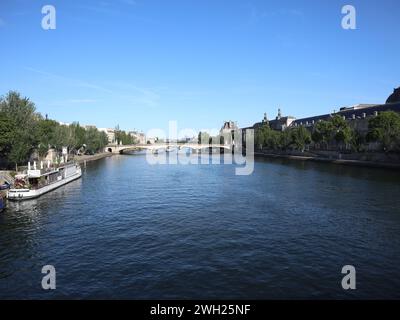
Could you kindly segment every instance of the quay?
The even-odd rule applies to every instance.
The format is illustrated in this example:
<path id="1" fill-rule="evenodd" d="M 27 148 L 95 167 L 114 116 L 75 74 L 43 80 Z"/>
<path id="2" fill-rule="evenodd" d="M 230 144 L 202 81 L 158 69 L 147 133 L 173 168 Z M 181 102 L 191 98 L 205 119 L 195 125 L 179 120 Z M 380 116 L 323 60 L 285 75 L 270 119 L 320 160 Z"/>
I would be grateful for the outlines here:
<path id="1" fill-rule="evenodd" d="M 92 155 L 87 155 L 75 156 L 74 160 L 78 163 L 81 164 L 87 162 L 89 162 L 99 160 L 104 158 L 109 157 L 113 155 L 113 153 L 105 152 L 101 152 L 103 153 L 99 153 Z"/>

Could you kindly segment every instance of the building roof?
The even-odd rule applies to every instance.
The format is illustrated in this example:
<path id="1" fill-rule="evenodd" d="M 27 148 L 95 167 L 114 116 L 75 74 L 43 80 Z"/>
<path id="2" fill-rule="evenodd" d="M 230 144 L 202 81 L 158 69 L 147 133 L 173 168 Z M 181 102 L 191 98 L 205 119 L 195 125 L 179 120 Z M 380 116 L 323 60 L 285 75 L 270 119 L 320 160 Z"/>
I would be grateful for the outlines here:
<path id="1" fill-rule="evenodd" d="M 292 125 L 300 125 L 311 124 L 320 120 L 327 120 L 334 115 L 339 115 L 343 116 L 347 119 L 352 119 L 354 114 L 354 118 L 362 118 L 374 115 L 376 111 L 377 112 L 391 111 L 400 112 L 400 103 L 391 104 L 369 105 L 363 104 L 351 107 L 346 108 L 342 108 L 340 111 L 333 114 L 325 114 L 317 116 L 309 117 L 295 120 Z"/>
<path id="2" fill-rule="evenodd" d="M 400 87 L 396 89 L 394 89 L 393 93 L 389 96 L 386 102 L 387 104 L 391 103 L 395 103 L 400 102 Z"/>

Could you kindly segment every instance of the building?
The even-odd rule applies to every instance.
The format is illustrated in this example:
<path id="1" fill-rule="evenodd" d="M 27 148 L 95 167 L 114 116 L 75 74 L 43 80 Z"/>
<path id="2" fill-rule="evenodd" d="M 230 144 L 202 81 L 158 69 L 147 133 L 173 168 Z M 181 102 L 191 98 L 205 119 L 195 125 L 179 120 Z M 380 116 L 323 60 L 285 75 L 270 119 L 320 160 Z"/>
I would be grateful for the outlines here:
<path id="1" fill-rule="evenodd" d="M 255 123 L 252 127 L 242 128 L 242 141 L 245 142 L 246 130 L 251 129 L 257 130 L 256 129 L 265 125 L 269 125 L 273 130 L 282 131 L 291 127 L 303 126 L 311 130 L 317 122 L 324 120 L 328 120 L 334 116 L 339 115 L 349 122 L 350 126 L 359 132 L 365 134 L 368 132 L 368 119 L 379 114 L 379 113 L 387 111 L 392 111 L 400 113 L 400 86 L 388 97 L 385 104 L 360 104 L 348 107 L 341 107 L 338 112 L 329 113 L 320 115 L 297 119 L 291 116 L 282 117 L 280 108 L 278 111 L 278 116 L 273 120 L 268 120 L 266 112 L 262 121 Z"/>
<path id="2" fill-rule="evenodd" d="M 400 86 L 388 97 L 385 104 L 360 104 L 348 107 L 343 107 L 337 112 L 330 114 L 325 114 L 317 116 L 308 117 L 295 120 L 292 124 L 294 126 L 300 126 L 311 127 L 317 122 L 323 120 L 327 120 L 335 115 L 341 116 L 346 120 L 361 120 L 372 117 L 377 115 L 381 112 L 389 111 L 400 112 Z M 359 123 L 363 122 L 364 123 L 363 127 L 367 129 L 367 121 L 358 121 Z"/>
<path id="3" fill-rule="evenodd" d="M 67 123 L 58 121 L 58 124 L 62 126 L 70 126 L 70 123 Z"/>
<path id="4" fill-rule="evenodd" d="M 231 121 L 225 121 L 223 125 L 220 130 L 220 135 L 224 135 L 226 133 L 231 133 L 233 131 L 238 130 L 238 126 L 237 126 L 236 122 L 229 120 Z"/>
<path id="5" fill-rule="evenodd" d="M 146 144 L 146 137 L 144 133 L 136 131 L 130 131 L 129 134 L 130 136 L 135 138 L 137 143 L 140 144 Z"/>
<path id="6" fill-rule="evenodd" d="M 380 104 L 361 104 L 349 107 L 343 107 L 337 112 L 330 114 L 326 114 L 304 118 L 298 119 L 293 122 L 291 126 L 297 126 L 312 127 L 318 122 L 322 120 L 328 120 L 332 117 L 336 115 L 342 116 L 346 120 L 359 120 L 358 123 L 361 123 L 360 119 L 361 120 L 369 118 L 377 115 L 381 112 L 387 111 L 391 111 L 400 112 L 400 103 Z M 361 131 L 366 131 L 368 128 L 366 120 L 361 122 L 365 125 L 357 125 Z"/>
<path id="7" fill-rule="evenodd" d="M 399 103 L 400 101 L 400 87 L 396 89 L 394 89 L 393 93 L 389 96 L 386 102 L 386 104 L 395 103 Z"/>
<path id="8" fill-rule="evenodd" d="M 158 140 L 158 138 L 150 137 L 146 139 L 146 144 L 155 144 Z"/>
<path id="9" fill-rule="evenodd" d="M 107 128 L 99 128 L 98 130 L 102 132 L 106 133 L 108 139 L 108 143 L 112 144 L 116 142 L 115 139 L 116 138 L 115 135 L 115 129 Z"/>
<path id="10" fill-rule="evenodd" d="M 98 128 L 94 125 L 85 125 L 83 126 L 85 130 L 93 129 L 97 129 Z"/>
<path id="11" fill-rule="evenodd" d="M 225 145 L 229 145 L 235 142 L 233 141 L 234 137 L 234 132 L 239 130 L 239 129 L 236 122 L 229 120 L 231 121 L 225 121 L 223 125 L 220 130 L 220 135 L 222 138 L 220 142 L 224 144 Z"/>
<path id="12" fill-rule="evenodd" d="M 278 109 L 278 113 L 275 119 L 271 120 L 268 120 L 267 115 L 268 114 L 264 113 L 264 117 L 262 121 L 258 123 L 257 123 L 253 126 L 254 128 L 262 126 L 268 123 L 271 129 L 279 131 L 283 131 L 287 128 L 290 127 L 293 122 L 296 118 L 292 116 L 282 116 L 281 109 Z"/>

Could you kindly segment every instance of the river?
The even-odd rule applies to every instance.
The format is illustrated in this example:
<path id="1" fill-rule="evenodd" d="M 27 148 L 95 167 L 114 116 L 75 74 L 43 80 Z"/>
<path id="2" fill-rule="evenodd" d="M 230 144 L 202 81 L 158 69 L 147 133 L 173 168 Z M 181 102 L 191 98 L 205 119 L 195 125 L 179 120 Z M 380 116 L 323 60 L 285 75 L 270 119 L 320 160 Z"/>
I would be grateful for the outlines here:
<path id="1" fill-rule="evenodd" d="M 329 299 L 400 298 L 400 174 L 389 170 L 354 167 L 304 161 L 259 159 L 255 163 L 254 173 L 247 176 L 236 176 L 233 165 L 148 165 L 145 155 L 120 155 L 90 163 L 83 169 L 83 177 L 36 200 L 8 204 L 7 210 L 0 215 L 0 298 L 119 298 L 138 299 L 209 298 L 270 299 L 325 298 Z M 53 265 L 56 270 L 56 290 L 43 290 L 41 286 L 43 265 Z M 344 290 L 341 285 L 343 265 L 353 265 L 356 270 L 356 290 Z"/>

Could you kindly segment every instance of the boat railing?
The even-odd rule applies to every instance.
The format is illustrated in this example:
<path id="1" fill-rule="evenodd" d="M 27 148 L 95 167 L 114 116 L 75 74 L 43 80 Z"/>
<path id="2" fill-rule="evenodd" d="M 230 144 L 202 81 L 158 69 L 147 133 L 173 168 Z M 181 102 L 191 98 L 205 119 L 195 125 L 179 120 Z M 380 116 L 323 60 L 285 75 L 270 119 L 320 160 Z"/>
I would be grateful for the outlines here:
<path id="1" fill-rule="evenodd" d="M 40 171 L 40 174 L 43 174 L 48 173 L 55 170 L 61 167 L 65 167 L 65 166 L 74 164 L 77 163 L 73 160 L 70 161 L 61 163 L 51 163 L 49 168 L 47 164 L 43 164 L 43 168 L 40 168 L 40 164 L 39 166 L 37 165 L 35 170 L 31 165 L 31 169 L 30 170 Z M 20 171 L 27 175 L 28 171 L 28 166 L 24 166 L 19 168 L 23 170 L 20 170 Z"/>

